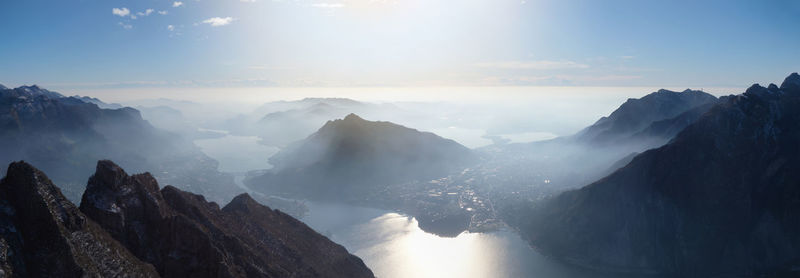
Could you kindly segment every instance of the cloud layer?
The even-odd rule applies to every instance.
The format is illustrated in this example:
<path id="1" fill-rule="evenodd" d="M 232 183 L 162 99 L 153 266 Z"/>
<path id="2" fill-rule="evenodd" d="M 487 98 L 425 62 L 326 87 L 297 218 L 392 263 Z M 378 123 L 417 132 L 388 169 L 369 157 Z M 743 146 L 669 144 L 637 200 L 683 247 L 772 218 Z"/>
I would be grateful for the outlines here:
<path id="1" fill-rule="evenodd" d="M 484 63 L 478 64 L 479 67 L 500 69 L 517 70 L 543 70 L 566 69 L 585 69 L 590 67 L 588 65 L 571 61 L 556 61 L 542 60 L 540 61 L 512 61 L 502 62 Z"/>

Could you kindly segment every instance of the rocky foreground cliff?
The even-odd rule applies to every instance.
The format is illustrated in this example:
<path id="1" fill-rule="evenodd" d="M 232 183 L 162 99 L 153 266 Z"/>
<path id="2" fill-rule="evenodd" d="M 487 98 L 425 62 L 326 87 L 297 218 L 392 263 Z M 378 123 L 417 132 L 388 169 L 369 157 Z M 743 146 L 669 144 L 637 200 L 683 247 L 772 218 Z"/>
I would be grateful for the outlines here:
<path id="1" fill-rule="evenodd" d="M 160 188 L 156 180 L 148 173 L 130 176 L 112 161 L 99 161 L 95 175 L 90 178 L 79 209 L 69 202 L 44 174 L 25 162 L 12 163 L 5 178 L 0 183 L 0 276 L 17 277 L 300 277 L 373 277 L 372 273 L 361 260 L 291 216 L 259 204 L 245 194 L 240 195 L 223 208 L 199 195 L 186 192 L 170 186 Z"/>
<path id="2" fill-rule="evenodd" d="M 61 191 L 55 186 L 45 174 L 24 162 L 10 164 L 6 177 L 0 181 L 0 277 L 87 277 L 91 276 L 104 277 L 154 277 L 159 275 L 153 266 L 140 260 L 114 239 L 99 225 L 80 211 L 62 195 Z"/>
<path id="3" fill-rule="evenodd" d="M 534 246 L 552 256 L 576 265 L 613 272 L 646 273 L 677 277 L 728 277 L 774 275 L 796 275 L 800 261 L 800 143 L 800 76 L 795 72 L 779 86 L 772 84 L 767 88 L 755 84 L 742 95 L 725 97 L 695 122 L 684 129 L 669 144 L 636 156 L 629 164 L 610 175 L 581 189 L 567 192 L 543 204 L 521 229 Z"/>

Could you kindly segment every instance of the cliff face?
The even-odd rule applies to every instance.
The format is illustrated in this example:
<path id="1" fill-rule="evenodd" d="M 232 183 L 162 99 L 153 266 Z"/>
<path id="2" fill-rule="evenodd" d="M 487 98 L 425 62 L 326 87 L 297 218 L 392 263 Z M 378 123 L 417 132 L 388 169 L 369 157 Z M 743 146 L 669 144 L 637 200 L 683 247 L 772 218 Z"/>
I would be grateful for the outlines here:
<path id="1" fill-rule="evenodd" d="M 129 176 L 121 168 L 109 161 L 99 161 L 96 172 L 90 179 L 80 207 L 84 213 L 95 220 L 139 258 L 154 265 L 163 276 L 170 277 L 372 277 L 372 273 L 360 259 L 348 253 L 343 247 L 332 242 L 292 217 L 259 204 L 245 194 L 239 195 L 221 210 L 216 203 L 206 201 L 202 196 L 186 192 L 170 186 L 160 189 L 155 179 L 148 173 Z"/>
<path id="2" fill-rule="evenodd" d="M 768 89 L 755 84 L 742 95 L 727 97 L 682 131 L 668 145 L 639 154 L 629 164 L 610 175 L 581 189 L 567 192 L 543 204 L 520 230 L 539 249 L 565 261 L 587 267 L 620 272 L 657 273 L 688 277 L 697 277 L 775 274 L 793 270 L 800 266 L 800 170 L 800 88 L 800 77 L 795 73 L 786 79 L 781 87 L 770 85 Z"/>
<path id="3" fill-rule="evenodd" d="M 7 277 L 157 277 L 158 274 L 153 266 L 141 261 L 65 198 L 45 174 L 24 162 L 16 162 L 9 166 L 6 177 L 0 183 L 0 276 Z"/>

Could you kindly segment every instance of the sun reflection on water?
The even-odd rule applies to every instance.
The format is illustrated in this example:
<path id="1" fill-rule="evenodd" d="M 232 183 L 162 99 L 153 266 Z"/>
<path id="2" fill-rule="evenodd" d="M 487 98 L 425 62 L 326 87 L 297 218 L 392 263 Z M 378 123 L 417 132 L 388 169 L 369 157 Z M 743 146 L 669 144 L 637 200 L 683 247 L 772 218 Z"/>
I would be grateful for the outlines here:
<path id="1" fill-rule="evenodd" d="M 395 213 L 387 213 L 361 225 L 355 229 L 377 232 L 374 237 L 367 235 L 361 238 L 377 241 L 362 249 L 352 251 L 363 258 L 381 258 L 377 262 L 370 264 L 374 271 L 382 277 L 491 277 L 497 274 L 491 265 L 496 265 L 498 257 L 493 251 L 503 246 L 496 246 L 501 242 L 484 239 L 488 234 L 469 233 L 465 232 L 454 238 L 445 238 L 427 233 L 419 229 L 416 219 Z"/>
<path id="2" fill-rule="evenodd" d="M 601 277 L 595 274 L 583 272 L 548 259 L 530 248 L 518 235 L 508 231 L 500 231 L 489 233 L 471 233 L 465 232 L 454 238 L 440 237 L 420 230 L 416 219 L 402 214 L 375 209 L 336 204 L 324 204 L 308 202 L 310 212 L 302 220 L 337 243 L 346 247 L 348 251 L 363 259 L 365 263 L 380 278 L 409 277 L 455 277 L 460 278 L 499 277 L 588 278 Z"/>

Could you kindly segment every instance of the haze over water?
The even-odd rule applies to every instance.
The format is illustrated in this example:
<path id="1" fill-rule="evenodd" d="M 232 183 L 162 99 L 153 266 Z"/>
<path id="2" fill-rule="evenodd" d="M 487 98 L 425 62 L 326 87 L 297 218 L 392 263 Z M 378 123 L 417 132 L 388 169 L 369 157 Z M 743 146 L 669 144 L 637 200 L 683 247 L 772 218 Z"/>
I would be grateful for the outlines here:
<path id="1" fill-rule="evenodd" d="M 349 252 L 359 256 L 378 277 L 398 278 L 405 277 L 458 277 L 463 278 L 496 277 L 540 277 L 583 278 L 607 276 L 567 266 L 544 256 L 533 249 L 514 232 L 504 229 L 487 233 L 476 233 L 464 232 L 454 238 L 442 237 L 421 230 L 416 219 L 398 212 L 348 205 L 304 200 L 309 211 L 300 219 L 315 230 L 347 248 Z M 197 140 L 196 144 L 211 157 L 220 161 L 220 170 L 237 173 L 237 183 L 241 183 L 241 173 L 271 167 L 263 158 L 273 154 L 276 148 L 258 144 L 256 137 L 227 135 L 223 137 Z M 258 159 L 253 159 L 253 154 L 260 154 Z"/>

